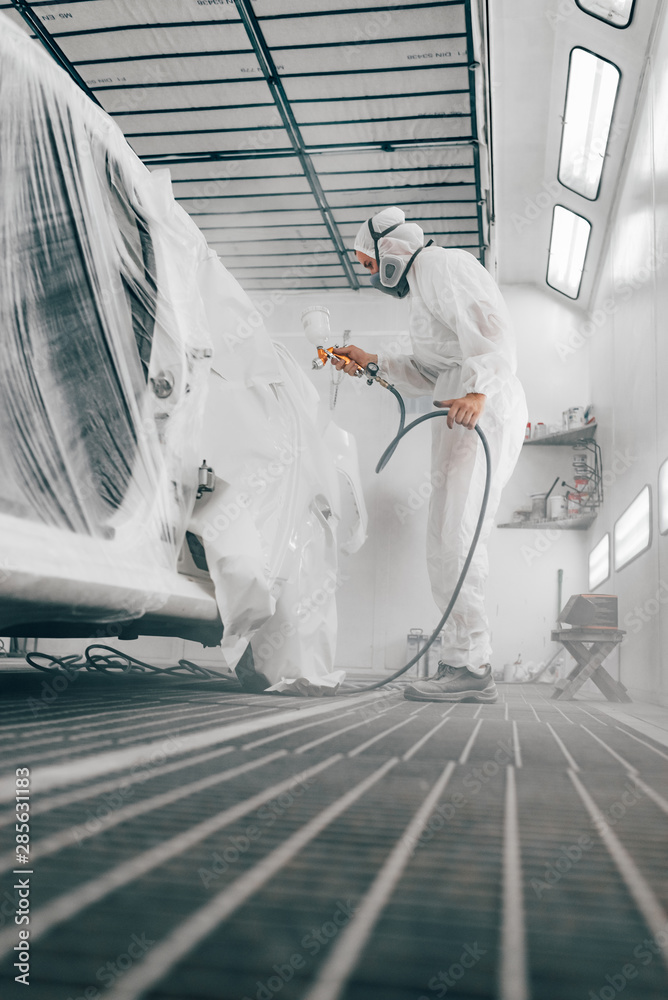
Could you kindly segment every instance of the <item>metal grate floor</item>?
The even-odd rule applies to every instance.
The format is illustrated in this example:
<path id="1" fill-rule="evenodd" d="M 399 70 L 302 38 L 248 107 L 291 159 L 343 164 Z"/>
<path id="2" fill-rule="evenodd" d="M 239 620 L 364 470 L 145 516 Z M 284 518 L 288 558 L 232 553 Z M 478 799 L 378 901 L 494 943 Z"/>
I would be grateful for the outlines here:
<path id="1" fill-rule="evenodd" d="M 15 979 L 20 927 L 29 929 L 31 995 L 41 1000 L 274 1000 L 422 1000 L 442 997 L 559 1000 L 578 998 L 664 1000 L 668 994 L 668 749 L 584 702 L 553 703 L 548 687 L 503 685 L 497 705 L 404 702 L 398 690 L 316 701 L 232 694 L 189 680 L 81 677 L 54 690 L 54 677 L 3 672 L 0 717 L 0 952 L 5 998 L 25 995 Z M 18 866 L 15 845 L 15 768 L 30 768 L 30 863 Z M 16 925 L 17 880 L 29 885 L 29 924 Z"/>

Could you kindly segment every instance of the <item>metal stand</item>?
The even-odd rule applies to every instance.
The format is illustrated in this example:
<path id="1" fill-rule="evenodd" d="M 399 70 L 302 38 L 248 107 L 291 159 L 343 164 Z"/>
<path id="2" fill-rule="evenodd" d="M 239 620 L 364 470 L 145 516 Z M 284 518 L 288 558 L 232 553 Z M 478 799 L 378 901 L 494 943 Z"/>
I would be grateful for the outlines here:
<path id="1" fill-rule="evenodd" d="M 593 628 L 584 626 L 556 630 L 551 633 L 552 640 L 560 642 L 576 661 L 576 665 L 565 679 L 556 683 L 552 698 L 556 700 L 570 700 L 587 679 L 591 679 L 610 702 L 632 702 L 624 685 L 612 678 L 601 665 L 618 644 L 622 641 L 625 631 L 612 628 Z"/>
<path id="2" fill-rule="evenodd" d="M 579 501 L 581 514 L 595 512 L 601 505 L 603 501 L 603 479 L 601 451 L 600 447 L 596 441 L 588 438 L 573 445 L 574 451 L 581 451 L 586 450 L 592 456 L 592 460 L 581 469 L 588 479 L 588 484 L 586 489 L 582 491 L 583 499 Z M 576 497 L 581 491 L 562 480 L 562 486 L 567 487 L 569 497 Z"/>

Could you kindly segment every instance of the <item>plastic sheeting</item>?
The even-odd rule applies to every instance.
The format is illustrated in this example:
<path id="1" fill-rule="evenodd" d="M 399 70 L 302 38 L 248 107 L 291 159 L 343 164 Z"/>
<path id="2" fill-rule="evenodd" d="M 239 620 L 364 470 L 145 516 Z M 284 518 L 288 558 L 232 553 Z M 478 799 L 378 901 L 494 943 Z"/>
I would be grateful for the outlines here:
<path id="1" fill-rule="evenodd" d="M 121 607 L 95 607 L 96 620 L 136 617 L 167 602 L 167 574 L 173 570 L 197 487 L 198 446 L 211 348 L 204 309 L 190 291 L 196 263 L 165 215 L 171 196 L 165 177 L 151 175 L 129 149 L 117 126 L 83 95 L 42 49 L 3 18 L 0 34 L 0 104 L 3 110 L 0 132 L 0 319 L 3 343 L 0 385 L 0 527 L 8 548 L 22 533 L 12 521 L 34 522 L 45 541 L 42 570 L 47 573 L 60 563 L 62 574 L 90 582 L 103 573 L 108 584 L 119 588 Z M 60 529 L 63 549 L 48 541 L 41 526 Z M 10 568 L 19 568 L 26 548 L 22 543 L 9 559 Z M 79 610 L 86 616 L 85 594 Z"/>
<path id="2" fill-rule="evenodd" d="M 179 617 L 183 587 L 175 568 L 187 528 L 202 539 L 224 629 L 224 653 L 232 667 L 251 641 L 256 667 L 277 689 L 309 694 L 332 693 L 344 675 L 332 670 L 336 629 L 336 480 L 332 460 L 315 431 L 316 393 L 285 350 L 271 343 L 257 310 L 173 198 L 168 171 L 149 173 L 129 148 L 120 131 L 32 41 L 3 18 L 0 27 L 1 174 L 0 297 L 3 349 L 0 367 L 0 530 L 7 571 L 0 574 L 0 603 L 4 616 L 19 606 L 24 620 L 106 621 L 138 619 L 149 613 Z M 216 469 L 216 491 L 196 502 L 197 468 L 204 457 Z"/>

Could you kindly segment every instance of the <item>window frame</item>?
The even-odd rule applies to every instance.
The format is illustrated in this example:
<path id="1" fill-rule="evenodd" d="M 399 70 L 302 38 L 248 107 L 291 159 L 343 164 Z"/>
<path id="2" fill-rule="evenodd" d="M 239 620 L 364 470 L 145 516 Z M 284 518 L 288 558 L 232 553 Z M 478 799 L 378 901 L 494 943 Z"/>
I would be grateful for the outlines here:
<path id="1" fill-rule="evenodd" d="M 598 199 L 601 189 L 612 128 L 615 117 L 623 75 L 620 67 L 610 59 L 609 60 L 583 45 L 576 45 L 571 48 L 569 55 L 567 80 L 563 106 L 562 123 L 557 170 L 557 180 L 563 188 L 590 202 L 594 202 Z M 610 123 L 610 128 L 603 157 L 603 163 L 595 196 L 592 198 L 571 187 L 562 181 L 560 176 L 564 137 L 566 125 L 566 111 L 573 53 L 578 49 L 588 53 L 615 68 L 619 74 L 619 78 L 615 95 Z"/>
<path id="2" fill-rule="evenodd" d="M 585 15 L 590 16 L 600 21 L 617 30 L 625 30 L 631 25 L 635 11 L 636 0 L 633 0 L 629 14 L 629 18 L 625 25 L 616 24 L 601 15 L 595 13 L 582 6 L 581 0 L 575 0 L 576 5 Z"/>
<path id="3" fill-rule="evenodd" d="M 592 234 L 594 228 L 590 220 L 580 213 L 576 212 L 572 209 L 558 201 L 553 207 L 552 219 L 548 250 L 548 258 L 545 278 L 547 286 L 563 295 L 571 301 L 576 301 L 579 297 L 586 267 L 586 263 Z M 589 233 L 583 266 L 576 296 L 571 296 L 566 292 L 550 283 L 548 279 L 550 267 L 550 262 L 552 242 L 555 221 L 556 209 L 559 207 L 584 220 L 589 226 Z"/>

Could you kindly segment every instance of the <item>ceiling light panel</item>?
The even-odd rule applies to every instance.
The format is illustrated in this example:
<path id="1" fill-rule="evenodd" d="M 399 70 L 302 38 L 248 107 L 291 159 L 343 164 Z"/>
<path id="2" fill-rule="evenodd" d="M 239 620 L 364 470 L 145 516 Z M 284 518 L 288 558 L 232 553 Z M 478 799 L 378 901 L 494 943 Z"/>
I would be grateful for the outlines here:
<path id="1" fill-rule="evenodd" d="M 573 48 L 570 58 L 567 91 L 558 176 L 560 183 L 588 199 L 593 200 L 598 196 L 621 71 L 611 63 L 582 48 Z"/>
<path id="2" fill-rule="evenodd" d="M 578 297 L 582 278 L 591 229 L 591 225 L 587 220 L 562 206 L 557 205 L 554 210 L 547 276 L 547 283 L 553 288 L 574 299 Z"/>

